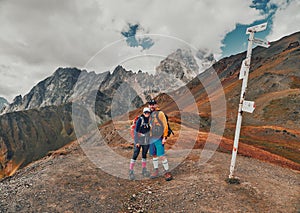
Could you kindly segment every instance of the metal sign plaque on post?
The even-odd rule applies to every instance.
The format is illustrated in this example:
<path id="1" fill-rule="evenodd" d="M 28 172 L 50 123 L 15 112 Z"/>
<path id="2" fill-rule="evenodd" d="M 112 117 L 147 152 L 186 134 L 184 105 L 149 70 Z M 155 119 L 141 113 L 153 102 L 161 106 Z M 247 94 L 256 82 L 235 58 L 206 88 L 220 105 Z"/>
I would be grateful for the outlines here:
<path id="1" fill-rule="evenodd" d="M 246 33 L 247 34 L 249 34 L 248 43 L 247 53 L 246 57 L 247 58 L 242 61 L 242 65 L 240 71 L 239 79 L 243 80 L 242 84 L 241 93 L 238 112 L 238 116 L 237 118 L 235 134 L 233 147 L 231 163 L 230 168 L 229 183 L 237 183 L 240 181 L 234 181 L 239 179 L 235 178 L 234 177 L 234 172 L 239 141 L 241 125 L 242 121 L 242 116 L 243 112 L 246 112 L 253 113 L 253 112 L 255 108 L 255 103 L 252 101 L 246 101 L 245 99 L 245 95 L 247 87 L 248 78 L 249 74 L 250 66 L 252 51 L 252 47 L 253 43 L 257 44 L 257 45 L 265 47 L 269 47 L 270 46 L 269 42 L 260 39 L 254 38 L 254 34 L 261 31 L 265 30 L 267 27 L 267 23 L 263 23 L 263 24 L 258 25 L 247 28 Z"/>
<path id="2" fill-rule="evenodd" d="M 247 28 L 246 33 L 247 34 L 254 33 L 258 32 L 263 31 L 267 28 L 267 22 L 265 22 L 265 23 L 257 25 Z"/>
<path id="3" fill-rule="evenodd" d="M 268 48 L 270 45 L 271 44 L 267 41 L 256 38 L 254 38 L 253 42 L 258 45 L 263 47 Z"/>
<path id="4" fill-rule="evenodd" d="M 242 65 L 240 71 L 239 79 L 241 79 L 245 78 L 245 77 L 249 71 L 250 66 L 249 66 L 245 63 L 247 63 L 247 61 L 245 58 L 242 62 Z"/>
<path id="5" fill-rule="evenodd" d="M 253 112 L 255 109 L 255 103 L 252 101 L 248 101 L 244 100 L 243 102 L 242 111 L 248 112 L 249 113 L 253 113 Z"/>

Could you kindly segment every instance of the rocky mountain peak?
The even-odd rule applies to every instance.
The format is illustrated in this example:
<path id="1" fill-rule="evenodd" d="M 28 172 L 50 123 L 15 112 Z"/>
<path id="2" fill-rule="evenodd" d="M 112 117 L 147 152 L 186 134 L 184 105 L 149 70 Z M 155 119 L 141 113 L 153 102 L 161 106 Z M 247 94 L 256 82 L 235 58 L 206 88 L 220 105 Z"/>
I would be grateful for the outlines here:
<path id="1" fill-rule="evenodd" d="M 20 95 L 16 96 L 13 100 L 13 103 L 18 104 L 22 103 L 22 95 Z"/>
<path id="2" fill-rule="evenodd" d="M 0 112 L 3 108 L 4 107 L 9 104 L 7 100 L 5 98 L 1 97 L 0 98 Z"/>
<path id="3" fill-rule="evenodd" d="M 117 74 L 125 72 L 127 72 L 129 72 L 125 70 L 127 69 L 123 68 L 123 66 L 119 65 L 113 70 L 113 74 Z"/>
<path id="4" fill-rule="evenodd" d="M 76 76 L 78 76 L 82 71 L 77 68 L 73 67 L 75 68 L 65 68 L 59 67 L 53 74 L 51 77 L 54 78 L 60 77 L 67 78 L 71 76 L 71 77 Z M 64 80 L 63 78 L 62 80 Z"/>
<path id="5" fill-rule="evenodd" d="M 160 62 L 159 66 L 157 67 L 156 68 L 156 74 L 158 75 L 162 72 L 173 75 L 177 78 L 187 83 L 188 82 L 194 78 L 199 72 L 199 67 L 193 55 L 191 50 L 183 49 L 177 49 L 174 53 L 170 54 L 167 58 Z"/>
<path id="6" fill-rule="evenodd" d="M 187 49 L 177 49 L 175 52 L 170 55 L 169 56 L 168 58 L 179 61 L 179 62 L 183 63 L 185 67 L 189 68 L 190 70 L 195 72 L 196 74 L 199 70 L 199 67 L 193 55 L 191 50 Z"/>
<path id="7" fill-rule="evenodd" d="M 125 69 L 125 68 L 120 65 L 118 65 L 114 70 L 112 74 L 113 77 L 118 77 L 116 78 L 123 79 L 125 77 L 131 76 L 135 74 L 130 70 L 129 71 Z"/>

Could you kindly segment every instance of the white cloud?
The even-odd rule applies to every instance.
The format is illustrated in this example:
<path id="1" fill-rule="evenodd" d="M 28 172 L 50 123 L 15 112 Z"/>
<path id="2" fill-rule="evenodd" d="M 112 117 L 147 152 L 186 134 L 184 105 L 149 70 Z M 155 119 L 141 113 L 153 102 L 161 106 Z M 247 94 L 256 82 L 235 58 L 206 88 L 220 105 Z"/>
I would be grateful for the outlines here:
<path id="1" fill-rule="evenodd" d="M 57 67 L 62 66 L 82 67 L 97 51 L 110 43 L 122 38 L 120 32 L 125 29 L 128 23 L 139 23 L 145 32 L 168 35 L 182 39 L 197 48 L 206 48 L 217 54 L 221 53 L 222 40 L 227 33 L 234 30 L 236 23 L 249 24 L 261 18 L 259 11 L 249 7 L 253 1 L 229 0 L 225 1 L 211 0 L 191 0 L 187 1 L 179 0 L 89 0 L 83 1 L 79 0 L 1 0 L 0 5 L 0 24 L 1 28 L 0 41 L 0 65 L 6 65 L 1 68 L 1 76 L 0 81 L 1 87 L 0 96 L 4 96 L 10 100 L 17 94 L 24 94 L 30 90 L 34 84 L 43 78 L 52 74 Z M 112 55 L 106 57 L 103 61 L 110 63 Z M 9 72 L 14 73 L 14 77 L 4 74 Z"/>
<path id="2" fill-rule="evenodd" d="M 221 41 L 226 33 L 234 29 L 236 23 L 249 24 L 260 18 L 259 11 L 249 7 L 253 1 L 241 1 L 235 0 L 221 1 L 213 0 L 207 1 L 191 0 L 183 2 L 182 0 L 167 0 L 161 1 L 157 0 L 149 1 L 142 1 L 143 3 L 139 0 L 127 0 L 122 1 L 112 0 L 104 3 L 106 10 L 113 11 L 114 16 L 119 22 L 119 26 L 124 25 L 124 22 L 139 23 L 148 31 L 151 33 L 155 33 L 164 34 L 180 38 L 193 45 L 199 48 L 205 48 L 213 50 L 215 52 L 220 51 Z"/>
<path id="3" fill-rule="evenodd" d="M 279 6 L 273 18 L 273 24 L 271 34 L 266 38 L 271 41 L 277 40 L 284 36 L 291 34 L 295 32 L 300 31 L 300 24 L 299 26 L 300 20 L 300 1 L 296 0 L 294 0 L 288 3 L 286 1 L 282 0 L 272 0 L 271 4 L 272 3 L 278 6 Z"/>

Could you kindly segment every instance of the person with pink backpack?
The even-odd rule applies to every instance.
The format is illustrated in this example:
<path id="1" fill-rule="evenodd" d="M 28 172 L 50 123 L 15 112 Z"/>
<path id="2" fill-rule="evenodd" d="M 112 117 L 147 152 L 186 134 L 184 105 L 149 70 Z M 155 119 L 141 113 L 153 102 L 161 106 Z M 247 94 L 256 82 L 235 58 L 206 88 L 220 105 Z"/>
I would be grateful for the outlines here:
<path id="1" fill-rule="evenodd" d="M 145 178 L 150 176 L 150 172 L 146 170 L 146 160 L 149 147 L 150 128 L 149 119 L 151 111 L 150 108 L 146 107 L 143 109 L 143 113 L 141 116 L 140 115 L 136 121 L 134 131 L 134 152 L 131 160 L 130 161 L 129 177 L 130 181 L 135 179 L 134 171 L 134 167 L 135 163 L 142 147 L 142 174 Z"/>

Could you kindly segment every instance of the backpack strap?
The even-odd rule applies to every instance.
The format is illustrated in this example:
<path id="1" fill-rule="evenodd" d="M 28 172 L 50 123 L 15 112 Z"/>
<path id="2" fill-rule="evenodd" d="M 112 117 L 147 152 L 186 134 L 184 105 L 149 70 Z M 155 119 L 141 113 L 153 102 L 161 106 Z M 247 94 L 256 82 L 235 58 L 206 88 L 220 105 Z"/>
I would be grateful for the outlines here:
<path id="1" fill-rule="evenodd" d="M 157 120 L 160 124 L 160 126 L 164 127 L 162 122 L 159 118 L 159 116 L 158 116 L 160 111 L 164 114 L 165 117 L 167 122 L 168 132 L 168 138 L 172 133 L 174 136 L 174 133 L 170 127 L 168 120 L 168 116 L 163 112 L 160 110 L 157 110 L 156 115 L 155 115 Z"/>
<path id="2" fill-rule="evenodd" d="M 157 115 L 155 115 L 158 122 L 159 122 L 160 126 L 164 127 L 163 126 L 163 124 L 161 120 L 160 121 L 158 114 L 159 116 L 160 110 L 158 110 L 158 112 L 157 110 L 155 114 Z"/>
<path id="3" fill-rule="evenodd" d="M 141 123 L 141 127 L 144 123 L 144 117 L 143 116 L 139 117 L 142 119 Z"/>
<path id="4" fill-rule="evenodd" d="M 144 117 L 142 116 L 140 116 L 141 122 L 139 130 L 139 132 L 144 123 Z"/>
<path id="5" fill-rule="evenodd" d="M 138 125 L 139 119 L 140 121 L 141 116 L 139 116 L 135 123 L 136 127 L 135 125 L 134 134 L 134 138 L 133 136 L 134 140 L 135 145 L 138 141 L 140 128 L 141 128 L 141 124 L 139 127 Z"/>
<path id="6" fill-rule="evenodd" d="M 141 119 L 141 122 L 139 127 L 137 131 L 139 133 L 141 128 L 144 123 L 144 119 L 143 116 L 140 116 L 137 121 L 138 124 L 138 120 Z"/>

